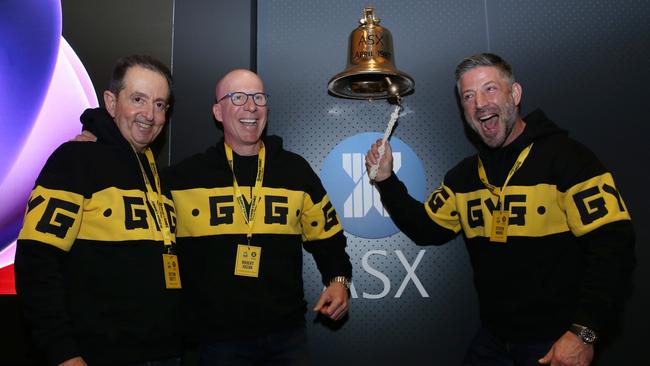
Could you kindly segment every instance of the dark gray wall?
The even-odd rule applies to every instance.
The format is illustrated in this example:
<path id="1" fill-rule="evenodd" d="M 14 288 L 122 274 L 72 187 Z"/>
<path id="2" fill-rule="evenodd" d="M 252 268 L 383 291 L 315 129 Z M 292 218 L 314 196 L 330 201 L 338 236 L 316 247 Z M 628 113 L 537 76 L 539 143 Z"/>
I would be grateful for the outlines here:
<path id="1" fill-rule="evenodd" d="M 149 54 L 170 66 L 172 51 L 173 0 L 140 0 L 136 1 L 122 0 L 106 1 L 90 0 L 61 0 L 63 28 L 62 33 L 84 65 L 96 89 L 98 100 L 103 103 L 103 92 L 108 85 L 114 63 L 118 58 L 132 54 Z"/>
<path id="2" fill-rule="evenodd" d="M 156 58 L 171 68 L 172 56 L 174 0 L 140 0 L 136 1 L 122 0 L 109 1 L 93 0 L 61 0 L 63 28 L 62 33 L 84 65 L 93 83 L 99 102 L 103 107 L 103 91 L 107 88 L 115 62 L 118 58 L 134 54 L 146 54 Z M 169 125 L 167 126 L 162 135 L 153 146 L 158 155 L 158 163 L 162 166 L 167 165 Z"/>
<path id="3" fill-rule="evenodd" d="M 647 259 L 650 255 L 647 248 L 649 229 L 643 224 L 650 218 L 644 194 L 650 175 L 637 167 L 650 157 L 644 140 L 650 131 L 643 103 L 643 88 L 650 80 L 650 72 L 644 65 L 650 54 L 650 5 L 642 1 L 456 1 L 402 1 L 374 0 L 382 25 L 392 31 L 397 67 L 415 77 L 416 93 L 405 98 L 405 112 L 394 135 L 408 144 L 424 162 L 429 190 L 436 188 L 446 170 L 473 151 L 463 134 L 462 122 L 454 98 L 453 67 L 465 56 L 486 51 L 498 53 L 510 61 L 523 88 L 523 115 L 539 106 L 570 134 L 593 149 L 613 172 L 633 218 L 637 232 L 637 253 L 640 263 L 635 274 L 636 287 L 625 312 L 622 334 L 599 349 L 599 365 L 650 364 L 650 356 L 642 351 L 645 331 L 650 325 L 647 313 L 649 294 Z M 416 273 L 431 297 L 422 298 L 411 282 L 401 298 L 392 297 L 406 272 L 391 253 L 399 248 L 412 263 L 419 250 L 402 233 L 383 239 L 365 239 L 348 234 L 349 251 L 355 267 L 354 282 L 359 298 L 353 299 L 348 322 L 335 333 L 320 324 L 308 324 L 313 347 L 313 364 L 324 365 L 336 362 L 379 365 L 408 364 L 457 365 L 478 323 L 476 303 L 469 264 L 463 244 L 458 240 L 439 248 L 428 248 Z M 277 0 L 259 3 L 258 40 L 258 69 L 271 96 L 269 133 L 282 135 L 288 148 L 303 155 L 319 172 L 328 153 L 345 138 L 367 131 L 384 132 L 392 108 L 385 103 L 341 100 L 327 94 L 326 85 L 330 77 L 343 70 L 347 59 L 347 39 L 368 2 Z M 380 300 L 363 299 L 360 292 L 378 293 L 383 284 L 362 267 L 362 257 L 371 250 L 387 250 L 388 256 L 372 265 L 390 278 L 393 290 Z M 307 299 L 313 304 L 320 291 L 319 276 L 311 258 L 306 255 L 305 282 Z"/>
<path id="4" fill-rule="evenodd" d="M 255 68 L 255 1 L 175 1 L 174 24 L 173 69 L 177 99 L 174 113 L 169 127 L 170 135 L 170 153 L 167 159 L 172 163 L 215 144 L 222 134 L 212 116 L 212 107 L 214 103 L 216 82 L 228 71 L 235 68 Z"/>

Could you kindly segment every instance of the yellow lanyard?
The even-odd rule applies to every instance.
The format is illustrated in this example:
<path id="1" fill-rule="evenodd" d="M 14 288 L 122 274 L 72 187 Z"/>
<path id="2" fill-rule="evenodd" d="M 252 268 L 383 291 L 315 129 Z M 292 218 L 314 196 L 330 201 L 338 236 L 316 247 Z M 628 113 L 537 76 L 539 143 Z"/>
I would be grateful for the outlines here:
<path id="1" fill-rule="evenodd" d="M 156 191 L 154 191 L 138 155 L 136 152 L 136 156 L 147 191 L 147 200 L 153 209 L 156 221 L 162 231 L 165 246 L 170 250 L 172 245 L 170 225 L 164 207 L 163 197 L 161 191 L 161 186 L 154 157 L 151 149 L 147 147 L 144 151 L 155 183 Z"/>
<path id="2" fill-rule="evenodd" d="M 491 193 L 499 197 L 499 200 L 497 204 L 497 209 L 504 211 L 504 208 L 500 206 L 503 204 L 504 198 L 505 189 L 509 181 L 518 169 L 522 166 L 530 151 L 532 149 L 533 143 L 532 143 L 525 148 L 525 149 L 521 151 L 515 163 L 511 169 L 501 189 L 489 183 L 483 164 L 479 155 L 478 158 L 478 171 L 479 177 L 483 184 L 489 189 Z"/>
<path id="3" fill-rule="evenodd" d="M 247 241 L 249 246 L 251 241 L 257 205 L 260 197 L 265 165 L 265 147 L 262 142 L 258 155 L 258 161 L 257 174 L 251 198 L 250 209 L 246 209 L 245 201 L 237 181 L 234 170 L 234 165 L 232 148 L 228 144 L 224 143 L 225 151 L 228 163 L 231 169 L 233 176 L 233 188 L 235 197 L 241 209 L 245 221 L 248 225 Z"/>

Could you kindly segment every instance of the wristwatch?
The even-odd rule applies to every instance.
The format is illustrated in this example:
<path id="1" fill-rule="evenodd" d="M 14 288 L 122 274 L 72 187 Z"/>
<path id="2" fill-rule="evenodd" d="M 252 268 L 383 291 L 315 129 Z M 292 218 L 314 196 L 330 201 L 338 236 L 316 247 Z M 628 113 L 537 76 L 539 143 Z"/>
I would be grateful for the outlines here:
<path id="1" fill-rule="evenodd" d="M 591 344 L 595 343 L 598 337 L 596 332 L 588 327 L 573 323 L 568 330 L 573 333 L 579 337 L 585 344 Z"/>
<path id="2" fill-rule="evenodd" d="M 340 283 L 344 285 L 346 289 L 349 289 L 350 287 L 350 281 L 347 277 L 343 276 L 335 276 L 330 280 L 329 284 L 335 283 L 336 282 Z"/>

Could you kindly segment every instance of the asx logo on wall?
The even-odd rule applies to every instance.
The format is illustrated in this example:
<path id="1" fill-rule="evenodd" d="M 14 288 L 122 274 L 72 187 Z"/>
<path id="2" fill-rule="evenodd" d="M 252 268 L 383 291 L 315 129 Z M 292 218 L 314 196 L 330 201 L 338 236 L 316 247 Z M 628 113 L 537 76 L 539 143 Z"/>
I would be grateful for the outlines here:
<path id="1" fill-rule="evenodd" d="M 399 231 L 382 205 L 379 193 L 375 187 L 371 184 L 365 168 L 365 155 L 370 146 L 378 139 L 382 138 L 381 133 L 363 133 L 348 138 L 339 143 L 329 154 L 325 160 L 321 172 L 321 178 L 330 198 L 343 222 L 344 231 L 359 237 L 373 239 L 387 237 L 395 234 Z M 426 193 L 426 181 L 422 163 L 412 149 L 398 138 L 393 137 L 390 142 L 393 152 L 394 165 L 393 170 L 408 189 L 409 193 L 418 200 L 423 201 Z"/>

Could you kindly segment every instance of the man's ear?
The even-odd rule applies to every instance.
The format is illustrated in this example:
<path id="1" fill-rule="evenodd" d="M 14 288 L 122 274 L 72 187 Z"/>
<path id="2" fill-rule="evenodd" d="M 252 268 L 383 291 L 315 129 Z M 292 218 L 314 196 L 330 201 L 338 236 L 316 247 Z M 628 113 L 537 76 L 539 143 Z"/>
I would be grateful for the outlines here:
<path id="1" fill-rule="evenodd" d="M 212 108 L 213 114 L 216 120 L 221 122 L 223 121 L 222 117 L 222 113 L 221 106 L 219 103 L 215 103 Z"/>
<path id="2" fill-rule="evenodd" d="M 514 82 L 511 88 L 511 94 L 512 94 L 515 106 L 519 106 L 522 96 L 522 88 L 520 84 L 516 82 Z"/>
<path id="3" fill-rule="evenodd" d="M 113 118 L 115 117 L 116 101 L 117 97 L 113 92 L 106 90 L 103 95 L 105 107 L 108 112 Z"/>

